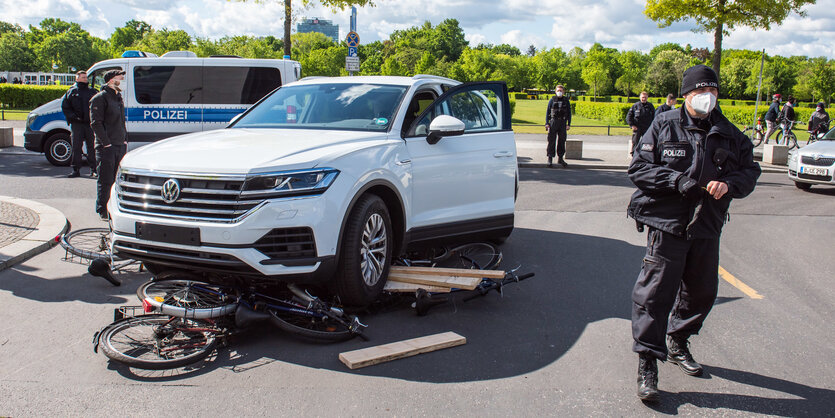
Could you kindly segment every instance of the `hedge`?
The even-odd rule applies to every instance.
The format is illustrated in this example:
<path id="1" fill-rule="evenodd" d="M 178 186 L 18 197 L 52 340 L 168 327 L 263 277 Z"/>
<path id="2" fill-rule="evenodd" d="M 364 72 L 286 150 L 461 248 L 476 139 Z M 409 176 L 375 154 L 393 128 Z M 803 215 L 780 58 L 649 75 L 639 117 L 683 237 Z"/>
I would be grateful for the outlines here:
<path id="1" fill-rule="evenodd" d="M 571 103 L 574 105 L 574 114 L 580 116 L 605 122 L 614 125 L 624 125 L 627 114 L 632 104 L 624 103 L 592 102 L 579 101 Z"/>
<path id="2" fill-rule="evenodd" d="M 728 120 L 738 125 L 749 125 L 754 122 L 753 118 L 755 106 L 730 106 L 720 105 L 723 113 Z M 815 109 L 798 107 L 799 108 L 795 108 L 796 119 L 805 125 L 808 121 Z M 763 106 L 762 102 L 757 110 L 758 116 L 763 118 L 768 109 L 768 106 L 764 106 Z"/>
<path id="3" fill-rule="evenodd" d="M 516 99 L 512 97 L 509 100 L 509 104 L 511 113 L 511 117 L 515 112 L 516 104 Z M 492 105 L 494 109 L 494 111 L 497 107 L 497 102 L 496 98 L 492 97 L 488 99 Z"/>
<path id="4" fill-rule="evenodd" d="M 0 84 L 0 104 L 5 107 L 19 109 L 33 109 L 55 99 L 62 97 L 71 86 L 43 86 L 25 85 L 5 84 Z"/>

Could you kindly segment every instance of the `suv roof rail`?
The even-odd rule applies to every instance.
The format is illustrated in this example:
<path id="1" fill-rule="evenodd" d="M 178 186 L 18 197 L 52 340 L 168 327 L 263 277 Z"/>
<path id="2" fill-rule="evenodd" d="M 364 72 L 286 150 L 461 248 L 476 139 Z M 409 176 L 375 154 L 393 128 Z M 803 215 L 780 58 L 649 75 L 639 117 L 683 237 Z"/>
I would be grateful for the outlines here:
<path id="1" fill-rule="evenodd" d="M 197 56 L 194 52 L 190 51 L 169 51 L 162 55 L 163 58 L 169 57 L 176 58 L 196 58 Z"/>
<path id="2" fill-rule="evenodd" d="M 235 55 L 211 55 L 210 58 L 242 58 L 241 56 Z"/>
<path id="3" fill-rule="evenodd" d="M 455 80 L 445 77 L 435 75 L 425 74 L 417 74 L 412 77 L 412 79 L 418 80 L 419 79 L 434 79 L 452 82 L 455 83 L 459 83 L 459 81 Z"/>

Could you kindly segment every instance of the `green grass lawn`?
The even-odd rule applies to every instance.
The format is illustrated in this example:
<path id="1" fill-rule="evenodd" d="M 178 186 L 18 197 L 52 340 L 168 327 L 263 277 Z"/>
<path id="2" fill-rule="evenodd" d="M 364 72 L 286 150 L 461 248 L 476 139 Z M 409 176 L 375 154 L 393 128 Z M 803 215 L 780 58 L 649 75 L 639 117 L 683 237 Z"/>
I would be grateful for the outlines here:
<path id="1" fill-rule="evenodd" d="M 526 133 L 545 134 L 545 116 L 548 100 L 517 100 L 515 112 L 512 119 L 514 133 Z M 607 135 L 607 123 L 600 121 L 579 116 L 573 114 L 572 119 L 572 127 L 569 133 L 577 135 Z M 629 128 L 612 128 L 609 132 L 613 135 L 631 135 Z"/>
<path id="2" fill-rule="evenodd" d="M 3 109 L 1 115 L 3 120 L 26 120 L 28 115 L 31 110 L 9 109 Z"/>

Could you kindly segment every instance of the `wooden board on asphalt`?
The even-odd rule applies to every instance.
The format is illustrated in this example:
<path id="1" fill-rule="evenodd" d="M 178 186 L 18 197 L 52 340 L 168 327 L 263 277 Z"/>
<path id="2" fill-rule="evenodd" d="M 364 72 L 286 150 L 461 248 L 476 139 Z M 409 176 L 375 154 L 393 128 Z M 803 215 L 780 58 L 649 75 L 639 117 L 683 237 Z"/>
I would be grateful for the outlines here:
<path id="1" fill-rule="evenodd" d="M 438 293 L 450 293 L 451 288 L 408 283 L 394 281 L 389 278 L 383 290 L 394 293 L 401 293 L 414 292 L 419 289 L 423 289 L 429 292 Z"/>
<path id="2" fill-rule="evenodd" d="M 445 268 L 423 267 L 390 266 L 390 273 L 416 274 L 463 277 L 473 277 L 482 278 L 501 279 L 505 277 L 505 272 L 501 270 L 487 270 L 465 269 Z"/>
<path id="3" fill-rule="evenodd" d="M 429 352 L 465 344 L 466 338 L 454 332 L 447 332 L 436 334 L 367 348 L 340 353 L 338 359 L 351 369 L 355 369 Z"/>
<path id="4" fill-rule="evenodd" d="M 482 279 L 478 277 L 435 276 L 414 274 L 394 273 L 389 272 L 388 280 L 393 281 L 418 285 L 452 288 L 457 288 L 469 290 L 473 290 L 481 283 Z"/>

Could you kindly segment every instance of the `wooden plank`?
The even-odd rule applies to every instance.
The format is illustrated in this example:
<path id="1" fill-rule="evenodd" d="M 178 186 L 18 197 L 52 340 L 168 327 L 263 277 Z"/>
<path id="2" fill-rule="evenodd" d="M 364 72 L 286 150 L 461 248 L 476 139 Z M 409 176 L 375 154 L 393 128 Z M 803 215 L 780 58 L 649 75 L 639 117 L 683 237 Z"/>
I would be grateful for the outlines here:
<path id="1" fill-rule="evenodd" d="M 429 292 L 438 293 L 449 293 L 451 289 L 448 287 L 442 287 L 423 285 L 394 281 L 389 278 L 383 290 L 394 293 L 403 293 L 414 292 L 421 288 Z"/>
<path id="2" fill-rule="evenodd" d="M 446 268 L 424 267 L 390 266 L 390 272 L 409 274 L 438 275 L 445 276 L 470 277 L 501 279 L 505 277 L 505 272 L 501 270 L 486 270 L 464 269 Z"/>
<path id="3" fill-rule="evenodd" d="M 466 338 L 454 332 L 441 333 L 382 345 L 340 353 L 339 358 L 343 363 L 351 369 L 355 369 L 369 366 L 389 361 L 465 344 Z"/>
<path id="4" fill-rule="evenodd" d="M 478 277 L 465 277 L 443 276 L 436 276 L 418 275 L 398 273 L 390 273 L 387 279 L 399 282 L 431 286 L 453 288 L 457 288 L 469 290 L 473 290 L 481 283 L 482 279 Z"/>

